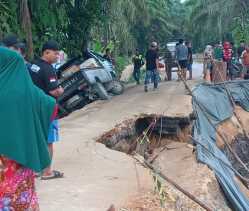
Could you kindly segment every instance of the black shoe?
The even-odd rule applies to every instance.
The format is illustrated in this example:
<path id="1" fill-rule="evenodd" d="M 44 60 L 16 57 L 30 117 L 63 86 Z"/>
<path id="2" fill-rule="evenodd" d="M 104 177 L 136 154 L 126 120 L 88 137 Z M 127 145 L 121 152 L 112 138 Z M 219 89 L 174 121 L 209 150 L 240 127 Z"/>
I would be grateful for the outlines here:
<path id="1" fill-rule="evenodd" d="M 144 88 L 145 93 L 146 92 L 148 92 L 148 89 L 146 85 Z"/>

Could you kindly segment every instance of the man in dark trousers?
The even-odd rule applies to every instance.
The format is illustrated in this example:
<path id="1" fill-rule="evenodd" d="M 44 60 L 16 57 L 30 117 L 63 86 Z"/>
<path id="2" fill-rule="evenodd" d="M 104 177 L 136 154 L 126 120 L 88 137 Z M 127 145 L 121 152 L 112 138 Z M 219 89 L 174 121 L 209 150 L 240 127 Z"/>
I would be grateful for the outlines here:
<path id="1" fill-rule="evenodd" d="M 56 74 L 52 64 L 56 62 L 58 58 L 59 52 L 59 46 L 56 41 L 50 40 L 45 43 L 42 48 L 42 56 L 33 63 L 30 69 L 30 74 L 34 84 L 44 91 L 46 94 L 56 98 L 63 94 L 64 90 L 58 86 L 58 82 Z M 50 126 L 48 137 L 48 146 L 50 154 L 52 160 L 53 154 L 53 143 L 59 140 L 58 137 L 58 120 L 54 120 Z M 59 178 L 63 177 L 63 173 L 51 169 L 50 165 L 43 173 L 41 179 L 48 179 Z"/>
<path id="2" fill-rule="evenodd" d="M 133 71 L 133 75 L 134 79 L 138 85 L 139 83 L 140 85 L 140 69 L 144 64 L 143 59 L 141 54 L 140 54 L 138 49 L 137 48 L 135 54 L 132 59 L 132 60 L 134 68 Z"/>
<path id="3" fill-rule="evenodd" d="M 179 40 L 179 44 L 176 48 L 176 58 L 178 62 L 180 69 L 180 73 L 178 75 L 179 77 L 183 77 L 181 78 L 185 80 L 186 80 L 186 75 L 188 60 L 188 49 L 183 43 L 183 39 L 181 39 Z M 182 79 L 180 78 L 178 78 L 180 79 Z"/>
<path id="4" fill-rule="evenodd" d="M 165 73 L 166 71 L 165 81 L 171 81 L 172 77 L 172 69 L 171 71 L 173 64 L 173 58 L 171 53 L 167 47 L 166 46 L 165 53 Z"/>
<path id="5" fill-rule="evenodd" d="M 188 49 L 188 56 L 187 69 L 189 72 L 189 80 L 192 80 L 192 70 L 193 58 L 192 47 L 192 43 L 188 41 L 186 41 L 185 44 Z"/>
<path id="6" fill-rule="evenodd" d="M 148 92 L 148 85 L 150 82 L 150 78 L 154 85 L 154 90 L 158 88 L 158 83 L 159 73 L 158 75 L 159 63 L 158 46 L 156 42 L 152 42 L 149 49 L 146 54 L 145 58 L 146 60 L 146 71 L 145 82 L 144 91 L 147 92 Z"/>

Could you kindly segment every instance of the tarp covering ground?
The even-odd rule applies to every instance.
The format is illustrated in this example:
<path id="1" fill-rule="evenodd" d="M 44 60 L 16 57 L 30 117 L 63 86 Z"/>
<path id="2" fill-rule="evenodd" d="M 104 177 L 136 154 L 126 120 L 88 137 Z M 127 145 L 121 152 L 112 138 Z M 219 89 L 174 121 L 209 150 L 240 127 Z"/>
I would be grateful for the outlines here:
<path id="1" fill-rule="evenodd" d="M 233 210 L 242 210 L 249 211 L 249 199 L 242 192 L 234 180 L 235 176 L 234 172 L 227 165 L 231 165 L 228 159 L 222 151 L 216 146 L 216 128 L 219 123 L 233 116 L 233 101 L 244 109 L 249 112 L 249 81 L 243 81 L 231 81 L 214 85 L 204 83 L 197 86 L 193 89 L 193 108 L 196 115 L 196 119 L 194 125 L 194 139 L 198 141 L 196 144 L 197 146 L 197 159 L 206 164 L 213 170 Z"/>

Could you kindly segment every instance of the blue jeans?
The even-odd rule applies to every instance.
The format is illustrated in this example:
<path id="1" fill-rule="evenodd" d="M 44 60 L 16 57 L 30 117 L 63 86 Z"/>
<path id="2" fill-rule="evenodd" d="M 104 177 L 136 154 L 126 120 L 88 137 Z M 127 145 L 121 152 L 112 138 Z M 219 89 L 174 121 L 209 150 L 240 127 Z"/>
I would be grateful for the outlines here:
<path id="1" fill-rule="evenodd" d="M 133 74 L 134 79 L 137 83 L 138 85 L 140 82 L 140 69 L 134 69 Z"/>
<path id="2" fill-rule="evenodd" d="M 159 75 L 157 70 L 155 69 L 153 70 L 148 70 L 146 71 L 145 80 L 145 86 L 150 83 L 150 80 L 153 84 L 154 82 L 154 88 L 157 88 L 158 86 Z"/>

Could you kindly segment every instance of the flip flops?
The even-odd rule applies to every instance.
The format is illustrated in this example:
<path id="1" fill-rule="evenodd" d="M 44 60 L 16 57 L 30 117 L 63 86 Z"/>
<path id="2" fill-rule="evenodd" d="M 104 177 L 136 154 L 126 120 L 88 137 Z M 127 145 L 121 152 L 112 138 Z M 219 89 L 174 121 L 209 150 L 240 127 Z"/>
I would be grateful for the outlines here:
<path id="1" fill-rule="evenodd" d="M 54 170 L 53 170 L 51 175 L 43 176 L 45 175 L 41 176 L 41 180 L 48 180 L 52 179 L 63 178 L 64 177 L 64 173 Z"/>

